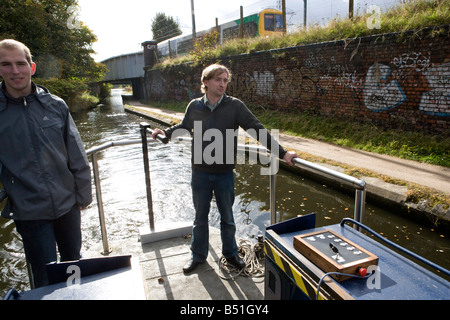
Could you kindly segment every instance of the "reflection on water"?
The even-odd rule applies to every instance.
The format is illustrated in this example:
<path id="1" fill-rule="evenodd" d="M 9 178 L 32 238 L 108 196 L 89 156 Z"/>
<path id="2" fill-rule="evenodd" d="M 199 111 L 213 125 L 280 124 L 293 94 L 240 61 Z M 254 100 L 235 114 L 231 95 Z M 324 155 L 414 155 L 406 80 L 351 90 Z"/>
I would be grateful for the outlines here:
<path id="1" fill-rule="evenodd" d="M 141 144 L 126 146 L 114 147 L 101 152 L 98 157 L 106 223 L 109 241 L 138 236 L 138 227 L 149 226 Z M 191 197 L 190 182 L 190 148 L 187 142 L 173 142 L 167 145 L 151 142 L 149 150 L 153 205 L 156 224 L 168 221 L 193 221 L 194 213 Z M 280 171 L 277 177 L 277 220 L 282 221 L 312 212 L 317 213 L 317 225 L 321 226 L 338 223 L 345 217 L 353 217 L 354 198 L 334 190 L 322 184 L 304 179 L 296 174 L 284 171 Z M 447 268 L 450 266 L 450 241 L 443 235 L 367 203 L 363 222 L 393 241 Z M 252 238 L 264 234 L 265 227 L 270 223 L 269 202 L 269 177 L 260 175 L 259 166 L 239 165 L 236 169 L 236 200 L 233 208 L 239 237 Z M 111 97 L 110 105 L 100 107 L 85 113 L 74 114 L 74 118 L 87 149 L 106 142 L 139 138 L 139 123 L 147 120 L 124 112 L 120 95 Z M 0 223 L 0 298 L 11 286 L 21 291 L 28 289 L 27 273 L 20 239 L 12 222 L 2 219 Z M 96 200 L 94 195 L 94 202 L 82 212 L 83 250 L 88 250 L 95 244 L 101 242 L 101 237 Z M 210 219 L 211 225 L 219 226 L 220 218 L 216 207 L 213 202 Z"/>

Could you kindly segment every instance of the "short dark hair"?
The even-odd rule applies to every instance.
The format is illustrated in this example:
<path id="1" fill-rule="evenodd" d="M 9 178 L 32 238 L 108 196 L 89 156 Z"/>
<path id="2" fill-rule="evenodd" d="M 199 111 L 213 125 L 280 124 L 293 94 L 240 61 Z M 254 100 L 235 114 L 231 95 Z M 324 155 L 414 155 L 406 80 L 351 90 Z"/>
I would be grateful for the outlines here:
<path id="1" fill-rule="evenodd" d="M 7 39 L 0 41 L 0 49 L 7 49 L 12 50 L 16 49 L 23 50 L 27 61 L 31 66 L 32 62 L 32 56 L 29 48 L 24 44 L 18 41 L 11 39 Z"/>

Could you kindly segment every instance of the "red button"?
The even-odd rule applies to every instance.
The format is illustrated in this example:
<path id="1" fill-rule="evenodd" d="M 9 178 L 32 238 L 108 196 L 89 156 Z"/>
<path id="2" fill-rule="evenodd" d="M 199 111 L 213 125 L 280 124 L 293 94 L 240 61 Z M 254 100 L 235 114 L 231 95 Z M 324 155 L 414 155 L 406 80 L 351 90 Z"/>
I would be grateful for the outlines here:
<path id="1" fill-rule="evenodd" d="M 358 276 L 365 277 L 367 274 L 367 269 L 360 267 L 358 268 L 357 269 L 357 273 L 360 275 Z"/>

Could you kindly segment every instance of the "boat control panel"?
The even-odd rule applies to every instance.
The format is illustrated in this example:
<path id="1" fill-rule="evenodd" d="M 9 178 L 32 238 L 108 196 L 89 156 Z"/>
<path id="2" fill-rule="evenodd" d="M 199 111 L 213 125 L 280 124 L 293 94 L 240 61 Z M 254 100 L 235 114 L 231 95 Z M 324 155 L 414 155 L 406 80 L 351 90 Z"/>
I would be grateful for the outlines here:
<path id="1" fill-rule="evenodd" d="M 378 257 L 356 244 L 331 230 L 327 229 L 325 230 L 317 231 L 294 237 L 293 245 L 296 250 L 301 253 L 326 273 L 331 272 L 339 273 L 330 275 L 338 281 L 342 281 L 351 278 L 350 274 L 363 277 L 366 276 L 368 267 L 378 264 Z"/>
<path id="2" fill-rule="evenodd" d="M 316 227 L 315 214 L 309 214 L 275 224 L 266 228 L 264 247 L 265 255 L 265 299 L 288 299 L 293 300 L 308 299 L 331 300 L 431 300 L 448 299 L 450 295 L 450 271 L 408 251 L 391 242 L 359 222 L 346 218 L 339 224 Z M 364 229 L 369 235 L 362 232 L 357 228 Z"/>

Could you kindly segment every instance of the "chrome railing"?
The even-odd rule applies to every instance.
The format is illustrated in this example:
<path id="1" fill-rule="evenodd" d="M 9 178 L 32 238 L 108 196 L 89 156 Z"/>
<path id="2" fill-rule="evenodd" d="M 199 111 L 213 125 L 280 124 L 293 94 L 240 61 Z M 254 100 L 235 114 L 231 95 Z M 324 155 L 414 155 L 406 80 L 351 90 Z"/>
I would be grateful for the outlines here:
<path id="1" fill-rule="evenodd" d="M 366 183 L 365 181 L 348 175 L 319 165 L 299 158 L 294 158 L 293 161 L 295 164 L 301 167 L 305 167 L 337 179 L 340 181 L 348 184 L 355 189 L 355 197 L 354 220 L 362 223 L 363 212 L 364 212 L 366 189 Z M 359 226 L 356 226 L 355 229 L 359 230 Z"/>
<path id="2" fill-rule="evenodd" d="M 149 160 L 148 155 L 148 141 L 155 142 L 151 137 L 152 131 L 149 124 L 142 122 L 140 126 L 141 139 L 137 139 L 108 142 L 90 149 L 86 151 L 87 155 L 91 157 L 98 209 L 104 254 L 111 252 L 108 241 L 103 204 L 97 154 L 102 151 L 112 147 L 136 144 L 142 144 L 144 166 L 146 186 L 149 222 L 151 231 L 155 230 L 151 186 Z M 366 185 L 365 181 L 331 169 L 319 165 L 299 158 L 294 158 L 293 161 L 296 166 L 311 169 L 348 184 L 356 189 L 355 196 L 354 220 L 361 222 L 363 217 L 365 198 L 365 189 Z M 270 217 L 271 224 L 276 224 L 276 174 L 277 170 L 273 170 L 274 174 L 269 174 L 270 184 Z M 278 168 L 278 158 L 269 154 L 267 148 L 259 145 L 248 145 L 238 144 L 238 150 L 249 152 L 254 152 L 271 158 L 271 166 Z M 178 137 L 172 140 L 185 141 L 192 141 L 191 137 Z M 156 139 L 164 143 L 168 143 L 168 139 L 160 135 Z M 150 133 L 150 139 L 147 138 Z M 359 226 L 354 227 L 359 229 Z"/>
<path id="3" fill-rule="evenodd" d="M 137 139 L 132 140 L 126 140 L 109 142 L 92 148 L 86 151 L 88 157 L 91 156 L 93 175 L 96 192 L 97 204 L 99 216 L 103 247 L 103 255 L 111 252 L 108 241 L 105 219 L 101 187 L 98 162 L 97 156 L 99 152 L 117 146 L 122 146 L 141 143 L 141 140 Z"/>

